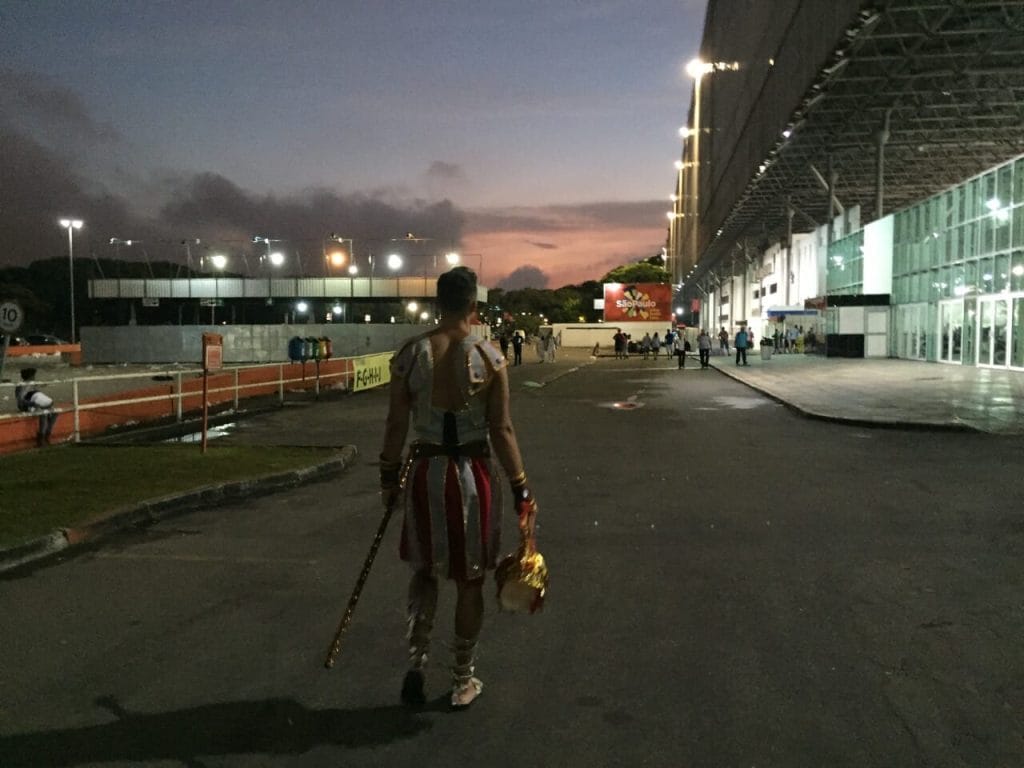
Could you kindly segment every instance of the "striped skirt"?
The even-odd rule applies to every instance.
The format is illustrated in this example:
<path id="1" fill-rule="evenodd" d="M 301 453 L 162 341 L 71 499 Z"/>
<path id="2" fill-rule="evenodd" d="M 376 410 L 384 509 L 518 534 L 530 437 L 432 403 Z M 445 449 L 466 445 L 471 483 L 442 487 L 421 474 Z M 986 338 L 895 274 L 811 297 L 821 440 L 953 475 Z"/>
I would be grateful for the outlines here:
<path id="1" fill-rule="evenodd" d="M 487 458 L 461 456 L 457 458 L 441 455 L 414 459 L 406 487 L 405 508 L 399 555 L 416 571 L 428 569 L 433 576 L 461 581 L 472 581 L 483 578 L 486 570 L 494 569 L 500 549 L 500 505 L 495 503 L 490 463 Z"/>

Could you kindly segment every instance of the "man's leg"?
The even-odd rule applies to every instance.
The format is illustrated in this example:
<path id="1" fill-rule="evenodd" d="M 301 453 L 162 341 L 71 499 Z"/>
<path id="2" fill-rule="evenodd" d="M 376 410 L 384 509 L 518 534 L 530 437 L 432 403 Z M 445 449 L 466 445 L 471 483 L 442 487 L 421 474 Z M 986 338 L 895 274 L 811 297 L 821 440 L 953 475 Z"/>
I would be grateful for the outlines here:
<path id="1" fill-rule="evenodd" d="M 432 628 L 437 605 L 438 589 L 437 581 L 427 570 L 415 572 L 410 581 L 408 593 L 408 610 L 407 614 L 410 670 L 406 673 L 401 692 L 402 701 L 408 705 L 419 706 L 425 703 L 423 667 L 427 664 Z"/>
<path id="2" fill-rule="evenodd" d="M 476 647 L 483 620 L 483 603 L 482 590 L 484 579 L 469 582 L 456 582 L 457 593 L 455 619 L 454 662 L 452 668 L 453 685 L 451 699 L 451 705 L 456 708 L 463 708 L 469 706 L 481 692 L 483 686 L 480 680 L 474 677 Z"/>

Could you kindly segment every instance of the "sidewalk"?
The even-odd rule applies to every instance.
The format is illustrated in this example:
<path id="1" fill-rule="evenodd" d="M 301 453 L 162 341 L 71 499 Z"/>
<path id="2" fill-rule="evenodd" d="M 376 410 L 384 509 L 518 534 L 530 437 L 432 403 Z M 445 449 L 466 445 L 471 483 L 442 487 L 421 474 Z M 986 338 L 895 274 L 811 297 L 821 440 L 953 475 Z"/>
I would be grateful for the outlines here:
<path id="1" fill-rule="evenodd" d="M 965 430 L 1002 434 L 1024 434 L 1024 374 L 1006 370 L 892 359 L 859 359 L 827 358 L 816 355 L 782 354 L 763 360 L 758 349 L 748 355 L 748 367 L 736 366 L 734 356 L 713 356 L 710 363 L 713 368 L 810 417 L 855 424 Z"/>

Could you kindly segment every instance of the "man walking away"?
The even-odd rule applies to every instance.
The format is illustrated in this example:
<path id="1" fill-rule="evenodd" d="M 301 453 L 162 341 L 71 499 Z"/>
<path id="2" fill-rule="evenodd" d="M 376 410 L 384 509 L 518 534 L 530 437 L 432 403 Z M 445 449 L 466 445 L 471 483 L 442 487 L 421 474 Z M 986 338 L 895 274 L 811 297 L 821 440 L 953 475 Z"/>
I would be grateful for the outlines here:
<path id="1" fill-rule="evenodd" d="M 676 336 L 675 343 L 675 353 L 678 358 L 678 369 L 683 370 L 685 366 L 686 353 L 690 343 L 685 339 L 684 335 L 681 333 Z"/>
<path id="2" fill-rule="evenodd" d="M 736 365 L 748 365 L 747 358 L 748 335 L 745 327 L 741 327 L 735 336 L 734 343 L 736 354 Z"/>
<path id="3" fill-rule="evenodd" d="M 702 329 L 697 339 L 701 368 L 706 370 L 709 366 L 709 361 L 712 342 L 710 337 L 706 329 Z"/>
<path id="4" fill-rule="evenodd" d="M 522 350 L 524 341 L 520 332 L 516 331 L 512 338 L 512 342 L 514 357 L 514 365 L 518 366 L 522 364 Z"/>
<path id="5" fill-rule="evenodd" d="M 727 355 L 729 352 L 729 334 L 723 326 L 722 326 L 718 335 L 720 345 L 720 349 L 724 350 Z"/>

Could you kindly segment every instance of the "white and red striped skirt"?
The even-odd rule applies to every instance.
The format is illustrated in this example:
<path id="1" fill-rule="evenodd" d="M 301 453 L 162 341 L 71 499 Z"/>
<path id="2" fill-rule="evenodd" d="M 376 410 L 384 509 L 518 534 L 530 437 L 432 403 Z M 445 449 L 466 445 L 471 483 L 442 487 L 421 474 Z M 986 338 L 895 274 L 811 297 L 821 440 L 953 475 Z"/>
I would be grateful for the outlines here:
<path id="1" fill-rule="evenodd" d="M 476 457 L 439 455 L 415 459 L 408 478 L 405 502 L 405 512 L 400 544 L 400 556 L 417 571 L 427 569 L 436 577 L 464 581 L 472 581 L 483 578 L 486 571 L 495 567 L 500 549 L 500 504 L 495 503 L 490 462 L 486 457 Z"/>

